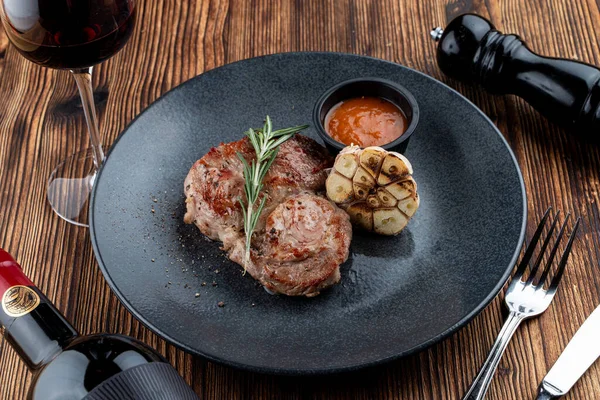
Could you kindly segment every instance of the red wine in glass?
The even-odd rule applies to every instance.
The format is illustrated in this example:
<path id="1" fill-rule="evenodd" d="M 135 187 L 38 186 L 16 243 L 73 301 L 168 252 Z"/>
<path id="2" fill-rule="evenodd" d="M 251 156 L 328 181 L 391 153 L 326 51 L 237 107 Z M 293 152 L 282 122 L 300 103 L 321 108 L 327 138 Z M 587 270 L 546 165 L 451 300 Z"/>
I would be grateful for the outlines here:
<path id="1" fill-rule="evenodd" d="M 69 222 L 82 226 L 87 226 L 87 202 L 98 170 L 104 159 L 93 98 L 91 78 L 92 66 L 102 62 L 113 56 L 124 46 L 131 35 L 135 24 L 136 8 L 134 0 L 0 0 L 0 18 L 10 41 L 25 58 L 39 65 L 57 69 L 68 69 L 73 73 L 81 96 L 89 132 L 91 147 L 70 157 L 59 164 L 50 177 L 48 184 L 48 199 L 55 212 Z"/>
<path id="2" fill-rule="evenodd" d="M 99 63 L 111 57 L 125 45 L 134 27 L 135 9 L 129 0 L 96 1 L 66 0 L 4 0 L 4 23 L 10 40 L 24 57 L 37 64 L 51 68 L 72 69 L 88 67 Z M 111 4 L 107 8 L 106 3 Z"/>

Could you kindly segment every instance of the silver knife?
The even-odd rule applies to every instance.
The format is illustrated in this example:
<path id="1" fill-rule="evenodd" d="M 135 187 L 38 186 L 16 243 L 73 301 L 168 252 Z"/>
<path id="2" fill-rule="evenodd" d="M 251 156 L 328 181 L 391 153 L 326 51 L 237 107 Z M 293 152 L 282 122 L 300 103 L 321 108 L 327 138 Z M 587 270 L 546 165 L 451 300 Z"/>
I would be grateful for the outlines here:
<path id="1" fill-rule="evenodd" d="M 543 380 L 538 390 L 538 396 L 535 400 L 546 400 L 555 399 L 567 393 L 576 382 L 595 361 L 600 355 L 600 305 L 591 314 L 575 334 L 563 352 Z"/>

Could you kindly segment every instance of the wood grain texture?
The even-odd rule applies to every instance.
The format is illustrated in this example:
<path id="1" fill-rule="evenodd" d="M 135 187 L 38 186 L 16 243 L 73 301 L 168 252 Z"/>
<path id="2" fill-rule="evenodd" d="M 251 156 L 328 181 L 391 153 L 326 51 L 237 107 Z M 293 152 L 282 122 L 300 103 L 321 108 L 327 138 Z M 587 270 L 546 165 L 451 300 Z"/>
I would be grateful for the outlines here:
<path id="1" fill-rule="evenodd" d="M 569 57 L 600 65 L 599 1 L 541 0 L 524 2 L 520 0 L 402 0 L 275 1 L 271 0 L 154 0 L 139 2 L 138 27 L 126 48 L 112 59 L 96 68 L 94 78 L 101 130 L 109 145 L 131 120 L 160 95 L 180 83 L 210 69 L 245 58 L 285 51 L 336 51 L 368 55 L 401 63 L 444 81 L 467 96 L 495 122 L 513 148 L 523 172 L 528 197 L 529 239 L 539 216 L 549 204 L 582 216 L 584 222 L 561 288 L 552 306 L 542 317 L 525 323 L 518 331 L 502 359 L 488 396 L 489 400 L 517 400 L 533 398 L 536 387 L 579 326 L 600 301 L 600 223 L 599 194 L 600 148 L 573 139 L 564 131 L 543 119 L 529 105 L 512 96 L 495 97 L 442 76 L 436 65 L 428 30 L 463 12 L 477 12 L 489 18 L 502 31 L 519 34 L 536 50 L 544 55 Z M 465 328 L 426 351 L 383 366 L 340 376 L 304 378 L 278 377 L 235 370 L 191 356 L 167 344 L 134 320 L 109 290 L 94 259 L 87 230 L 69 225 L 55 216 L 46 201 L 46 180 L 54 166 L 71 153 L 87 146 L 84 118 L 74 83 L 67 72 L 44 69 L 23 59 L 9 44 L 5 34 L 0 29 L 0 246 L 14 255 L 31 277 L 81 333 L 116 332 L 138 337 L 165 355 L 202 399 L 458 399 L 465 392 L 485 358 L 503 322 L 504 308 L 501 295 Z M 7 345 L 0 359 L 0 400 L 24 399 L 31 375 Z M 600 363 L 596 363 L 564 399 L 600 399 Z"/>

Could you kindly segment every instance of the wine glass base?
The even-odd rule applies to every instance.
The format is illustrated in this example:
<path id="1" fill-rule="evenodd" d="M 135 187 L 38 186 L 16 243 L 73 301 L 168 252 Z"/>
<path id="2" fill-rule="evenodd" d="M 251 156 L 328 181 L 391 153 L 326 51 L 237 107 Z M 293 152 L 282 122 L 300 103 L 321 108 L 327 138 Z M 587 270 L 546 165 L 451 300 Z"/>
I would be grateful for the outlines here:
<path id="1" fill-rule="evenodd" d="M 47 192 L 47 198 L 52 208 L 57 215 L 66 221 L 77 226 L 88 227 L 88 202 L 90 195 L 96 176 L 96 172 L 92 150 L 93 149 L 89 148 L 73 155 L 62 161 L 51 174 L 48 181 Z"/>

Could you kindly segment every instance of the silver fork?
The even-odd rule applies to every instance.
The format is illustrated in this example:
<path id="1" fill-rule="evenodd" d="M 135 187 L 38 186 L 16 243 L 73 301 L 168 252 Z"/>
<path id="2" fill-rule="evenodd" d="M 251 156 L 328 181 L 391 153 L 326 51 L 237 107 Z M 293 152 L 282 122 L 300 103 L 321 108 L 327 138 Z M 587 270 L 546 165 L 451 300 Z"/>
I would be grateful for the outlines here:
<path id="1" fill-rule="evenodd" d="M 532 283 L 538 271 L 545 251 L 551 239 L 557 223 L 560 210 L 555 214 L 550 228 L 544 240 L 534 265 L 527 279 L 522 281 L 524 272 L 532 257 L 537 244 L 550 214 L 551 207 L 545 213 L 536 230 L 522 258 L 505 295 L 506 305 L 510 312 L 486 360 L 463 400 L 483 400 L 503 352 L 514 333 L 523 320 L 539 315 L 547 309 L 553 298 L 564 272 L 574 239 L 580 222 L 580 217 L 576 222 L 571 233 L 555 274 L 547 290 L 543 288 L 545 281 L 550 273 L 551 266 L 558 249 L 559 243 L 563 237 L 569 213 L 565 218 L 547 260 L 546 264 L 537 284 Z"/>

